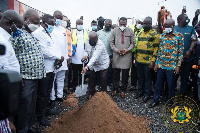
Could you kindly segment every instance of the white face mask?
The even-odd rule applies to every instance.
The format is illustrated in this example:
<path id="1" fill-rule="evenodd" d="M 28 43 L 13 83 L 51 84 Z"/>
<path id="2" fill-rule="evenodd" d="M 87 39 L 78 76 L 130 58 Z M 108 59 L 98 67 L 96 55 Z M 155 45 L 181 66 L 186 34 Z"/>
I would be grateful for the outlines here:
<path id="1" fill-rule="evenodd" d="M 118 28 L 120 28 L 122 30 L 120 31 L 124 31 L 126 27 L 122 26 Z"/>
<path id="2" fill-rule="evenodd" d="M 29 24 L 28 26 L 29 28 L 32 32 L 39 28 L 39 25 L 33 24 Z"/>
<path id="3" fill-rule="evenodd" d="M 142 27 L 142 25 L 141 24 L 137 24 L 136 27 L 137 29 L 141 29 Z"/>
<path id="4" fill-rule="evenodd" d="M 62 21 L 62 25 L 65 29 L 67 25 L 67 22 L 66 21 Z"/>
<path id="5" fill-rule="evenodd" d="M 172 32 L 172 28 L 165 28 L 164 32 L 165 31 L 167 33 L 168 33 Z"/>

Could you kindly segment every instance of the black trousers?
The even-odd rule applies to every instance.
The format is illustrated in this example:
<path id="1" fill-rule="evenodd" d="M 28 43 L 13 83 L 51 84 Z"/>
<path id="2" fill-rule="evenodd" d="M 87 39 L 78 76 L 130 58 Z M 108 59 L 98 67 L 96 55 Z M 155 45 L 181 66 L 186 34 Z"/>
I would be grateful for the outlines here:
<path id="1" fill-rule="evenodd" d="M 46 115 L 44 114 L 47 113 L 50 109 L 50 94 L 52 90 L 53 83 L 54 77 L 55 74 L 52 72 L 46 74 L 46 78 L 42 79 L 39 84 L 40 84 L 39 89 L 38 87 L 37 95 L 36 110 L 36 114 L 38 117 L 42 117 Z"/>
<path id="2" fill-rule="evenodd" d="M 122 82 L 121 91 L 124 92 L 126 91 L 128 84 L 129 70 L 131 69 L 125 69 L 113 68 L 113 91 L 119 91 L 120 85 L 119 87 L 120 75 L 121 70 L 122 72 Z"/>
<path id="3" fill-rule="evenodd" d="M 72 71 L 73 75 L 72 84 L 73 88 L 76 88 L 80 83 L 81 85 L 81 80 L 82 78 L 81 73 L 83 65 L 81 64 L 72 64 Z"/>
<path id="4" fill-rule="evenodd" d="M 73 81 L 72 67 L 72 63 L 70 63 L 68 67 L 68 73 L 66 70 L 67 75 L 66 74 L 65 77 L 67 76 L 69 78 L 66 80 L 65 81 L 65 87 L 72 88 L 73 87 L 72 82 L 73 82 L 72 79 Z M 66 82 L 67 82 L 67 83 L 66 84 Z"/>
<path id="5" fill-rule="evenodd" d="M 135 55 L 133 52 L 132 56 L 133 54 L 133 58 L 131 72 L 131 85 L 136 87 L 138 78 L 137 73 L 137 69 L 136 62 L 134 63 L 133 64 L 134 60 L 134 55 Z"/>
<path id="6" fill-rule="evenodd" d="M 94 70 L 90 71 L 90 74 L 88 86 L 88 90 L 90 94 L 94 94 L 95 93 L 95 89 L 97 81 L 97 75 L 99 75 L 101 80 L 101 91 L 106 91 L 107 89 L 107 75 L 108 69 L 103 69 L 105 70 L 101 70 L 96 72 Z"/>
<path id="7" fill-rule="evenodd" d="M 37 79 L 23 79 L 24 86 L 21 89 L 21 95 L 20 99 L 19 110 L 18 114 L 16 118 L 16 129 L 17 133 L 24 133 L 28 132 L 28 129 L 31 128 L 31 127 L 33 123 L 35 112 L 36 103 L 37 93 L 38 86 L 39 84 L 39 80 Z"/>
<path id="8" fill-rule="evenodd" d="M 181 87 L 180 91 L 180 95 L 186 95 L 188 88 L 189 79 L 190 71 L 192 66 L 192 62 L 182 62 L 181 64 L 181 68 L 179 69 L 181 69 L 180 73 L 181 77 L 181 86 L 180 89 Z"/>

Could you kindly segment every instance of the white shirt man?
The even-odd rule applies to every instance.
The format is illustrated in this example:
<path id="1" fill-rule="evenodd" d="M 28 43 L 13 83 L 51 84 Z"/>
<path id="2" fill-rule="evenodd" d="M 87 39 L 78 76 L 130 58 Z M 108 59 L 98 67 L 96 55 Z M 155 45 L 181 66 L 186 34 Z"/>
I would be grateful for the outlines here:
<path id="1" fill-rule="evenodd" d="M 99 38 L 96 45 L 97 46 L 92 46 L 89 44 L 89 40 L 86 46 L 85 53 L 84 51 L 84 56 L 88 56 L 89 58 L 90 59 L 88 64 L 86 65 L 88 66 L 90 70 L 94 70 L 95 72 L 106 69 L 110 66 L 109 65 L 110 61 L 109 56 L 107 53 L 106 48 L 102 41 Z"/>
<path id="2" fill-rule="evenodd" d="M 87 70 L 85 69 L 90 69 L 90 75 L 89 80 L 90 78 L 88 85 L 89 95 L 88 99 L 95 94 L 95 90 L 97 78 L 97 75 L 100 75 L 101 81 L 101 91 L 106 91 L 107 87 L 107 73 L 110 62 L 109 55 L 107 53 L 106 48 L 102 41 L 99 38 L 95 46 L 91 46 L 89 43 L 87 43 L 85 51 L 85 55 L 84 57 L 88 56 L 89 58 L 89 63 L 85 66 L 87 67 L 83 68 L 83 72 Z"/>
<path id="3" fill-rule="evenodd" d="M 54 25 L 54 29 L 52 33 L 52 34 L 55 38 L 55 42 L 57 46 L 61 52 L 64 57 L 64 61 L 62 62 L 62 66 L 58 69 L 55 75 L 55 77 L 57 85 L 57 95 L 56 95 L 58 100 L 62 101 L 63 95 L 64 84 L 65 74 L 66 70 L 68 70 L 67 62 L 68 56 L 68 47 L 66 35 L 66 31 L 65 28 L 64 28 L 60 25 L 56 25 L 55 27 Z M 55 94 L 54 86 L 53 84 L 51 95 L 51 100 L 55 100 L 56 99 Z"/>
<path id="4" fill-rule="evenodd" d="M 84 55 L 84 46 L 85 48 L 84 43 L 84 34 L 83 30 L 79 31 L 80 30 L 76 30 L 77 36 L 77 37 L 76 52 L 74 56 L 72 56 L 72 63 L 75 64 L 82 64 L 82 61 L 81 63 L 82 58 Z"/>
<path id="5" fill-rule="evenodd" d="M 10 39 L 11 35 L 6 31 L 2 28 L 0 26 L 0 44 L 5 46 L 6 50 L 5 48 L 5 55 L 0 55 L 0 69 L 10 70 L 11 71 L 15 71 L 19 73 L 20 73 L 20 66 L 18 61 L 15 55 L 14 49 L 13 48 L 10 42 Z M 11 133 L 11 130 L 9 124 L 8 118 L 7 118 L 3 120 L 0 120 L 0 131 L 4 132 Z"/>
<path id="6" fill-rule="evenodd" d="M 54 37 L 52 36 L 50 37 L 46 32 L 45 30 L 41 25 L 36 31 L 32 32 L 33 36 L 39 40 L 39 42 L 40 48 L 44 56 L 44 61 L 45 65 L 46 73 L 54 72 L 54 64 L 56 59 L 60 60 L 62 55 L 60 51 L 54 41 Z"/>
<path id="7" fill-rule="evenodd" d="M 11 35 L 6 31 L 2 28 L 0 26 L 0 44 L 4 45 L 6 48 L 5 55 L 1 55 L 0 58 L 0 68 L 3 69 L 14 71 L 18 72 L 19 74 L 20 72 L 20 66 L 18 61 L 15 55 L 14 49 L 13 48 L 10 42 L 10 39 Z"/>

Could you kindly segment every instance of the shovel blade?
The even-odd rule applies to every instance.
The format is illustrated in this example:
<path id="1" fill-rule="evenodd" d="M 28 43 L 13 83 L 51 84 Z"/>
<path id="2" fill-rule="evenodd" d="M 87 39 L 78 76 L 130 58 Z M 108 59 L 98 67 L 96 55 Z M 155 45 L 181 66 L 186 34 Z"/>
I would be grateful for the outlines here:
<path id="1" fill-rule="evenodd" d="M 81 84 L 80 86 L 77 86 L 75 92 L 76 96 L 74 97 L 79 97 L 85 95 L 86 95 L 87 89 L 87 85 L 83 85 L 81 88 Z"/>

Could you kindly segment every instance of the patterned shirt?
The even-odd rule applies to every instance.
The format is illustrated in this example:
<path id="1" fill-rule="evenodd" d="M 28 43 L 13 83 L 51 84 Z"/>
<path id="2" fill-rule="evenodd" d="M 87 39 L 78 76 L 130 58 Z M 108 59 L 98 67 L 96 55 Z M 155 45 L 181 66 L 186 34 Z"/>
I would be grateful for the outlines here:
<path id="1" fill-rule="evenodd" d="M 137 62 L 140 63 L 149 64 L 151 62 L 155 62 L 156 60 L 156 59 L 159 43 L 160 40 L 159 39 L 160 37 L 158 33 L 153 29 L 149 30 L 151 31 L 145 32 L 143 31 L 139 33 L 138 38 L 138 44 L 136 50 L 137 53 L 136 58 Z"/>
<path id="2" fill-rule="evenodd" d="M 7 118 L 3 120 L 0 120 L 0 133 L 12 133 L 10 128 L 8 119 Z"/>
<path id="3" fill-rule="evenodd" d="M 15 51 L 16 56 L 20 64 L 20 74 L 21 74 L 23 79 L 41 79 L 46 76 L 45 68 L 44 63 L 44 58 L 39 47 L 38 41 L 29 33 L 24 29 L 23 29 L 21 34 L 20 34 L 16 37 L 11 39 L 11 42 Z"/>
<path id="4" fill-rule="evenodd" d="M 158 65 L 158 69 L 159 68 L 170 70 L 174 70 L 178 65 L 180 67 L 183 60 L 184 42 L 184 36 L 182 34 L 175 31 L 174 31 L 172 35 L 171 36 L 167 36 L 165 32 L 163 34 L 162 33 L 160 38 L 161 42 L 160 43 L 158 52 L 157 56 L 156 65 Z"/>

